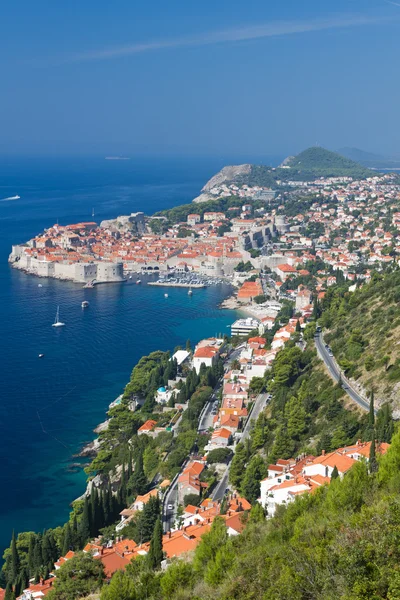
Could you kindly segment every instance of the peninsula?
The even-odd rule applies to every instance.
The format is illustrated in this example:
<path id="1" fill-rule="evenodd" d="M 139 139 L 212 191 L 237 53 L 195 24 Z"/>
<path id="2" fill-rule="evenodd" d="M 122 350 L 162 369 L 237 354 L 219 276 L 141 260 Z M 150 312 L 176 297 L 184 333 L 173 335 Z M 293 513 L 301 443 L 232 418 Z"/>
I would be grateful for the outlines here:
<path id="1" fill-rule="evenodd" d="M 326 235 L 316 206 L 324 206 L 322 200 L 335 200 L 342 202 L 365 189 L 378 194 L 388 189 L 396 191 L 396 176 L 389 174 L 381 175 L 339 155 L 320 148 L 311 148 L 294 157 L 290 157 L 277 169 L 253 165 L 226 167 L 203 187 L 203 201 L 194 208 L 193 204 L 183 205 L 148 217 L 139 212 L 98 223 L 92 222 L 62 226 L 57 224 L 25 243 L 13 246 L 9 261 L 12 266 L 38 276 L 58 278 L 88 284 L 123 282 L 129 272 L 193 272 L 210 277 L 232 277 L 238 264 L 251 261 L 255 268 L 274 267 L 283 259 L 264 255 L 258 259 L 258 250 L 269 244 L 272 249 L 281 248 L 295 241 L 298 250 L 311 247 L 314 242 L 326 245 Z M 286 207 L 299 195 L 315 199 L 310 204 L 312 211 L 289 222 Z"/>

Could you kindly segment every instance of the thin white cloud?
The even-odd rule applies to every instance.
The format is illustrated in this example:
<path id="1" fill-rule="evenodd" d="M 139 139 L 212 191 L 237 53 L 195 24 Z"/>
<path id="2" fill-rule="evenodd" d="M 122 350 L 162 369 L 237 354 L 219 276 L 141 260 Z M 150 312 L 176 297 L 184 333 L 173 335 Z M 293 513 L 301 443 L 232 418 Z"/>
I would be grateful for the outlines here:
<path id="1" fill-rule="evenodd" d="M 390 4 L 394 6 L 400 7 L 400 3 L 395 2 L 391 0 L 383 0 L 388 4 Z"/>
<path id="2" fill-rule="evenodd" d="M 318 31 L 372 25 L 386 21 L 386 18 L 357 15 L 344 15 L 306 21 L 276 21 L 254 26 L 247 26 L 239 28 L 210 32 L 192 36 L 185 36 L 169 39 L 135 43 L 117 47 L 110 47 L 85 53 L 78 53 L 65 58 L 62 62 L 79 62 L 111 59 L 165 49 L 201 46 L 231 42 L 236 42 Z"/>

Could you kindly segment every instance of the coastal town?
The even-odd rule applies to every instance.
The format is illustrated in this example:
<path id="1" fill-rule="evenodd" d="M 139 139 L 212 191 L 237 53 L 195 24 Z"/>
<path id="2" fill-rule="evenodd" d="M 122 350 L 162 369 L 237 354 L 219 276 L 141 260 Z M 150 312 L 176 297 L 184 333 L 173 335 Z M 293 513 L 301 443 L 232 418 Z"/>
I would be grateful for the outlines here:
<path id="1" fill-rule="evenodd" d="M 370 283 L 373 274 L 399 264 L 400 246 L 396 235 L 400 226 L 400 188 L 394 175 L 379 175 L 358 181 L 350 177 L 320 178 L 308 182 L 286 181 L 275 190 L 258 186 L 222 184 L 207 191 L 225 209 L 207 210 L 208 202 L 184 207 L 184 221 L 169 212 L 149 217 L 140 212 L 108 221 L 52 227 L 26 244 L 13 246 L 10 262 L 13 267 L 41 277 L 54 277 L 92 286 L 103 283 L 146 282 L 157 285 L 200 288 L 223 281 L 231 284 L 232 294 L 221 306 L 242 311 L 243 316 L 231 322 L 230 335 L 206 338 L 170 353 L 155 352 L 141 359 L 122 395 L 110 404 L 107 421 L 98 429 L 99 437 L 90 447 L 94 461 L 85 470 L 89 475 L 86 493 L 74 503 L 72 521 L 63 527 L 62 540 L 45 565 L 35 558 L 35 544 L 44 545 L 38 537 L 27 560 L 38 566 L 34 577 L 22 575 L 13 588 L 16 600 L 31 600 L 54 595 L 61 572 L 83 556 L 99 565 L 105 585 L 112 583 L 114 574 L 128 573 L 133 561 L 166 573 L 178 563 L 188 563 L 217 528 L 226 539 L 238 538 L 251 521 L 266 522 L 301 497 L 317 495 L 327 489 L 335 479 L 345 480 L 358 464 L 373 472 L 377 463 L 390 449 L 389 419 L 384 434 L 376 436 L 373 392 L 365 430 L 365 410 L 355 405 L 340 373 L 337 378 L 313 356 L 320 329 L 317 321 L 328 292 L 343 284 L 349 294 Z M 308 369 L 324 387 L 316 394 L 326 398 L 332 414 L 348 421 L 348 435 L 340 424 L 331 436 L 312 427 L 322 414 L 326 420 L 324 401 L 308 400 L 310 416 L 306 416 L 302 398 L 306 398 L 305 382 L 296 383 Z M 15 537 L 4 569 L 9 572 L 17 551 Z M 301 443 L 303 433 L 317 432 L 310 444 Z M 290 384 L 298 386 L 289 397 Z"/>

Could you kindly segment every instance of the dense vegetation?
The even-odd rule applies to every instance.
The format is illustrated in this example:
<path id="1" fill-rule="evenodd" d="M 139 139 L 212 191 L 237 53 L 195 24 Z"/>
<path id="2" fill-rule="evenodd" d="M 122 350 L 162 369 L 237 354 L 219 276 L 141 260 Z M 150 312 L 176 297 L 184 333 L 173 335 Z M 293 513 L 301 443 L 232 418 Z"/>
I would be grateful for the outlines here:
<path id="1" fill-rule="evenodd" d="M 266 476 L 268 463 L 273 463 L 279 458 L 287 459 L 305 453 L 317 455 L 323 450 L 328 451 L 353 443 L 358 439 L 369 440 L 372 435 L 368 415 L 360 415 L 358 410 L 346 408 L 344 404 L 346 397 L 341 387 L 334 384 L 324 371 L 312 350 L 302 351 L 297 347 L 289 343 L 277 356 L 263 383 L 273 394 L 272 401 L 266 411 L 259 416 L 249 441 L 237 445 L 230 472 L 230 484 L 237 489 L 252 503 L 259 497 L 259 481 Z M 383 415 L 379 414 L 379 422 L 383 422 Z M 391 423 L 390 410 L 387 416 Z"/>
<path id="2" fill-rule="evenodd" d="M 374 172 L 362 166 L 358 163 L 350 159 L 320 147 L 310 147 L 288 161 L 288 166 L 290 166 L 289 173 L 295 171 L 298 176 L 303 177 L 334 177 L 349 176 L 358 179 L 374 176 Z"/>
<path id="3" fill-rule="evenodd" d="M 198 375 L 194 369 L 185 373 L 186 379 L 180 385 L 177 401 L 188 403 L 188 407 L 182 416 L 177 436 L 168 431 L 160 433 L 156 438 L 136 435 L 138 427 L 151 417 L 161 425 L 169 424 L 172 415 L 178 414 L 172 404 L 170 413 L 160 412 L 154 405 L 154 395 L 158 387 L 165 384 L 177 375 L 177 366 L 168 353 L 158 351 L 142 358 L 133 370 L 120 404 L 108 411 L 111 418 L 108 428 L 99 435 L 101 444 L 100 451 L 86 470 L 90 478 L 97 476 L 98 486 L 92 486 L 90 494 L 83 499 L 74 502 L 69 521 L 65 525 L 39 533 L 23 532 L 12 538 L 11 545 L 5 552 L 0 584 L 12 585 L 18 593 L 27 586 L 28 578 L 46 578 L 54 568 L 54 562 L 71 549 L 80 551 L 90 539 L 102 532 L 106 541 L 115 536 L 115 524 L 119 519 L 119 512 L 133 501 L 136 495 L 146 493 L 152 486 L 152 481 L 157 472 L 163 477 L 173 478 L 193 448 L 201 452 L 209 439 L 207 435 L 197 436 L 198 417 L 223 372 L 222 360 L 218 362 L 211 368 L 202 367 Z M 158 499 L 153 499 L 135 518 L 124 533 L 139 543 L 151 540 L 161 509 Z M 135 400 L 145 401 L 142 407 L 133 412 L 131 403 Z"/>
<path id="4" fill-rule="evenodd" d="M 260 165 L 252 165 L 250 173 L 238 176 L 234 183 L 275 188 L 280 183 L 284 186 L 285 182 L 290 180 L 299 181 L 310 181 L 318 177 L 340 177 L 347 176 L 359 179 L 363 179 L 369 177 L 374 176 L 374 172 L 354 161 L 320 147 L 312 147 L 302 152 L 296 156 L 289 159 L 285 167 L 272 168 L 268 166 Z"/>
<path id="5" fill-rule="evenodd" d="M 312 349 L 302 353 L 293 343 L 280 353 L 264 383 L 273 393 L 273 400 L 266 412 L 260 415 L 249 440 L 237 447 L 231 470 L 231 481 L 254 505 L 249 514 L 244 513 L 242 518 L 247 527 L 241 536 L 229 538 L 223 520 L 218 518 L 188 561 L 177 560 L 163 573 L 159 568 L 161 557 L 155 520 L 156 512 L 150 507 L 146 518 L 151 524 L 146 537 L 152 540 L 153 551 L 149 557 L 136 559 L 124 572 L 115 574 L 109 585 L 104 585 L 97 596 L 102 600 L 138 600 L 145 597 L 149 600 L 234 600 L 315 600 L 394 600 L 400 598 L 400 578 L 398 574 L 400 517 L 400 434 L 395 435 L 390 452 L 369 468 L 365 463 L 357 463 L 343 480 L 333 479 L 329 487 L 324 486 L 312 494 L 300 497 L 287 507 L 280 506 L 274 518 L 266 521 L 262 507 L 255 502 L 259 492 L 259 480 L 266 475 L 266 461 L 303 452 L 316 452 L 371 437 L 371 414 L 360 418 L 357 412 L 348 411 L 343 404 L 344 397 L 342 389 L 325 376 Z M 383 420 L 383 411 L 372 425 L 378 431 Z M 93 581 L 92 566 L 89 567 L 89 581 Z M 60 584 L 63 591 L 67 577 L 63 577 Z"/>
<path id="6" fill-rule="evenodd" d="M 376 398 L 382 400 L 390 400 L 397 411 L 400 406 L 398 389 L 400 380 L 400 347 L 398 343 L 400 338 L 400 271 L 396 269 L 393 273 L 382 274 L 374 273 L 371 282 L 352 293 L 344 286 L 329 289 L 322 304 L 323 312 L 319 322 L 328 332 L 325 337 L 346 374 L 360 381 L 367 391 L 374 389 Z"/>

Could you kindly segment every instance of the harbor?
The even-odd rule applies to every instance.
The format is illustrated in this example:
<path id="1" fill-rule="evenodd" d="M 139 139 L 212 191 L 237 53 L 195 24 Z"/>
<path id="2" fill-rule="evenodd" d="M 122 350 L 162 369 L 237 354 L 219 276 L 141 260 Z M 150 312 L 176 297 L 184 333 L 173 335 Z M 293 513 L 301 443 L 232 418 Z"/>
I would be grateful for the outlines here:
<path id="1" fill-rule="evenodd" d="M 148 282 L 147 285 L 154 286 L 174 287 L 183 288 L 192 288 L 196 289 L 203 288 L 207 287 L 205 283 L 192 283 L 180 281 L 181 282 L 175 281 L 169 281 L 167 280 L 163 281 L 157 280 L 159 281 L 152 282 Z"/>

